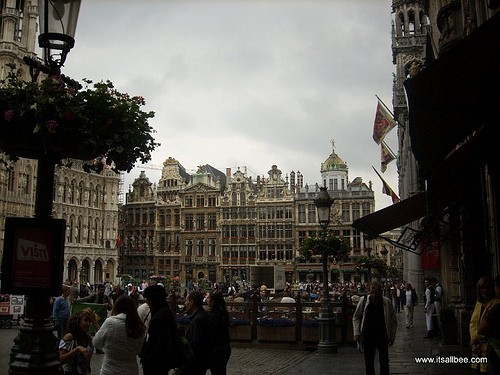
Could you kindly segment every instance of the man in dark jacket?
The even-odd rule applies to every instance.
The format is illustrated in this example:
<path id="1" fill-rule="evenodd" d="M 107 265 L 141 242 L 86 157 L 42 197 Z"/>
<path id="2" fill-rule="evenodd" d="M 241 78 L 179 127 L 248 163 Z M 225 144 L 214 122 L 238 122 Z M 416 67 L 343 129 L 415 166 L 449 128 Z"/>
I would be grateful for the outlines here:
<path id="1" fill-rule="evenodd" d="M 213 334 L 212 323 L 208 314 L 203 307 L 204 294 L 197 290 L 190 293 L 187 297 L 185 303 L 187 312 L 190 316 L 190 323 L 186 332 L 186 338 L 190 345 L 193 352 L 193 356 L 182 368 L 181 373 L 187 375 L 205 375 L 209 365 L 210 355 L 212 347 L 212 336 Z"/>

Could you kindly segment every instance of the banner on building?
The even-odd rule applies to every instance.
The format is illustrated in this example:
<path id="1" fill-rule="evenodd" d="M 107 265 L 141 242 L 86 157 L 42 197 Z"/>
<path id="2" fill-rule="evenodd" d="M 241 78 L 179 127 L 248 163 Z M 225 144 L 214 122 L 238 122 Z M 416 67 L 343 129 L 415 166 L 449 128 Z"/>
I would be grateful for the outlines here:
<path id="1" fill-rule="evenodd" d="M 379 100 L 377 106 L 376 114 L 374 123 L 373 136 L 374 141 L 379 145 L 385 137 L 387 133 L 388 133 L 396 126 L 396 122 L 392 116 L 383 104 Z"/>

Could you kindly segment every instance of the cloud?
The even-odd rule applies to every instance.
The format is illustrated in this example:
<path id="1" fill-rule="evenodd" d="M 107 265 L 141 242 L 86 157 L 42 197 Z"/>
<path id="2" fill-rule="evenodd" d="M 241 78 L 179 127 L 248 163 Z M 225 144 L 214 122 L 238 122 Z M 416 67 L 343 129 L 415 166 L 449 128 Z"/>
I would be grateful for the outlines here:
<path id="1" fill-rule="evenodd" d="M 274 163 L 286 174 L 300 169 L 310 186 L 320 180 L 320 165 L 331 153 L 331 139 L 335 140 L 336 152 L 350 166 L 349 180 L 359 176 L 366 182 L 373 180 L 377 209 L 391 204 L 390 198 L 382 194 L 380 182 L 371 167 L 380 165 L 380 149 L 371 138 L 377 94 L 389 105 L 392 91 L 391 10 L 386 1 L 314 0 L 90 0 L 82 3 L 74 47 L 62 71 L 73 78 L 110 79 L 119 90 L 146 97 L 147 110 L 155 110 L 156 116 L 151 122 L 161 146 L 154 152 L 151 164 L 160 165 L 171 155 L 187 168 L 208 163 L 223 171 L 227 168 L 246 167 L 250 175 L 265 175 Z M 393 188 L 397 188 L 397 173 L 393 162 L 384 176 Z M 397 148 L 396 130 L 386 138 L 393 150 Z M 157 181 L 160 173 L 153 169 L 146 169 L 151 181 Z M 139 176 L 140 166 L 126 177 L 127 184 Z"/>

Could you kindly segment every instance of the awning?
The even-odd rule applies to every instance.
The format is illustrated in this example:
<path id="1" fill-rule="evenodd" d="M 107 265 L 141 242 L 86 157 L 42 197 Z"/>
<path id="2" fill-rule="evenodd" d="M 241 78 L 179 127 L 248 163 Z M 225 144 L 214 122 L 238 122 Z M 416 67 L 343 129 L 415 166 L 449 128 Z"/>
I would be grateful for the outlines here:
<path id="1" fill-rule="evenodd" d="M 423 217 L 427 215 L 427 210 L 426 193 L 419 193 L 392 205 L 368 215 L 362 217 L 354 221 L 352 225 L 355 228 L 368 235 L 376 237 L 381 234 L 393 229 L 398 228 Z"/>

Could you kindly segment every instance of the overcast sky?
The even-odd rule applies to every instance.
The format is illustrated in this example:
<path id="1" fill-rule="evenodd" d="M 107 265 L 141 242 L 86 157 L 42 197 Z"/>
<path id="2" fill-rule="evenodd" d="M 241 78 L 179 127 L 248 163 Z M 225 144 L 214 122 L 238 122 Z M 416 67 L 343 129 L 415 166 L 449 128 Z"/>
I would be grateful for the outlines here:
<path id="1" fill-rule="evenodd" d="M 391 1 L 384 0 L 83 0 L 81 7 L 74 47 L 68 56 L 63 72 L 75 79 L 111 80 L 118 90 L 146 97 L 146 109 L 156 111 L 156 116 L 150 122 L 156 131 L 155 139 L 162 144 L 154 153 L 150 164 L 160 166 L 167 157 L 175 157 L 188 171 L 200 165 L 209 164 L 224 172 L 228 168 L 246 167 L 250 176 L 266 176 L 274 163 L 285 174 L 300 171 L 310 186 L 320 181 L 320 164 L 331 154 L 333 138 L 336 152 L 349 165 L 349 182 L 359 175 L 366 183 L 373 181 L 377 209 L 391 205 L 391 199 L 381 193 L 382 185 L 371 166 L 380 169 L 380 147 L 371 139 L 378 95 L 391 109 L 393 65 L 391 47 Z M 158 182 L 161 171 L 138 166 L 125 178 L 125 189 L 144 169 L 152 182 Z M 397 193 L 396 162 L 392 162 L 383 176 Z M 397 152 L 397 135 L 395 129 L 385 138 L 390 147 Z"/>

